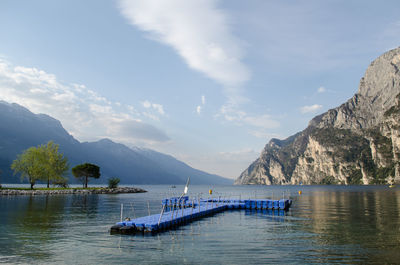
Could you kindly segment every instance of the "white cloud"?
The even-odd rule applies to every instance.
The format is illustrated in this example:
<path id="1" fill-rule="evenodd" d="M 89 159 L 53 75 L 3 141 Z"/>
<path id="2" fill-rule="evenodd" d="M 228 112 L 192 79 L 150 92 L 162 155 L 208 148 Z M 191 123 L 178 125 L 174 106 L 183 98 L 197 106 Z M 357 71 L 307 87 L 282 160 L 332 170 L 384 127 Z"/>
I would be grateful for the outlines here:
<path id="1" fill-rule="evenodd" d="M 301 113 L 313 113 L 318 111 L 323 107 L 322 105 L 314 104 L 315 105 L 305 106 L 301 107 L 300 109 Z"/>
<path id="2" fill-rule="evenodd" d="M 152 105 L 155 110 L 157 110 L 158 113 L 162 115 L 165 115 L 165 113 L 162 105 L 160 104 L 154 104 Z"/>
<path id="3" fill-rule="evenodd" d="M 236 110 L 241 105 L 250 101 L 244 94 L 243 85 L 250 77 L 250 71 L 242 61 L 244 51 L 241 46 L 241 41 L 233 35 L 230 26 L 231 22 L 225 12 L 217 7 L 218 0 L 171 0 L 167 1 L 151 0 L 119 0 L 119 8 L 124 17 L 134 26 L 150 34 L 151 38 L 174 48 L 177 53 L 183 58 L 189 67 L 204 74 L 210 78 L 223 85 L 223 91 L 228 100 L 228 105 L 235 105 Z M 229 121 L 238 121 L 250 124 L 262 124 L 262 127 L 268 126 L 277 127 L 278 123 L 266 115 L 255 117 L 247 115 L 238 119 L 226 113 L 222 115 Z M 196 106 L 196 113 L 200 114 L 203 110 L 206 101 L 205 96 L 201 96 L 201 105 Z"/>
<path id="4" fill-rule="evenodd" d="M 137 140 L 142 140 L 144 141 L 157 143 L 158 142 L 164 142 L 169 140 L 168 136 L 164 132 L 153 126 L 136 120 L 123 120 L 121 121 L 115 120 L 111 123 L 114 124 L 108 132 L 112 135 L 116 135 L 125 142 L 129 142 L 129 139 L 133 138 Z"/>
<path id="5" fill-rule="evenodd" d="M 204 106 L 206 101 L 205 102 L 205 97 L 203 94 L 201 97 L 201 105 L 198 105 L 196 108 L 196 112 L 199 116 L 201 114 L 203 107 Z"/>
<path id="6" fill-rule="evenodd" d="M 148 108 L 149 108 L 153 105 L 148 101 L 147 100 L 143 102 L 142 103 L 143 107 Z"/>
<path id="7" fill-rule="evenodd" d="M 237 87 L 249 79 L 249 71 L 245 65 L 241 62 L 243 56 L 243 52 L 239 44 L 239 40 L 232 35 L 229 25 L 229 21 L 226 14 L 221 10 L 216 7 L 217 0 L 199 0 L 195 1 L 179 0 L 160 1 L 158 0 L 119 0 L 119 6 L 120 10 L 130 23 L 142 30 L 150 33 L 151 37 L 162 43 L 166 44 L 174 48 L 179 55 L 183 58 L 190 68 L 203 73 L 210 78 L 222 84 L 227 87 Z"/>
<path id="8" fill-rule="evenodd" d="M 326 88 L 322 86 L 318 88 L 317 91 L 318 93 L 322 93 L 326 92 Z"/>
<path id="9" fill-rule="evenodd" d="M 143 107 L 147 109 L 154 111 L 152 112 L 146 111 L 148 112 L 143 112 L 143 115 L 157 121 L 159 120 L 159 118 L 157 115 L 165 116 L 165 112 L 163 106 L 163 105 L 151 102 L 147 100 L 143 102 L 142 103 Z"/>
<path id="10" fill-rule="evenodd" d="M 166 134 L 153 126 L 141 121 L 137 112 L 133 106 L 121 104 L 117 102 L 113 103 L 95 92 L 86 88 L 84 85 L 74 84 L 65 84 L 58 81 L 55 75 L 47 73 L 40 69 L 18 66 L 14 67 L 6 61 L 0 58 L 0 99 L 25 106 L 34 113 L 44 113 L 52 116 L 61 121 L 64 127 L 74 136 L 82 141 L 95 140 L 106 137 L 110 138 L 117 141 L 123 141 L 129 143 L 134 143 L 138 141 L 151 144 L 157 142 L 163 142 L 169 139 Z M 163 115 L 164 113 L 162 106 L 158 104 L 150 105 L 159 113 Z"/>
<path id="11" fill-rule="evenodd" d="M 249 114 L 244 111 L 237 108 L 236 104 L 227 104 L 221 107 L 220 112 L 217 116 L 218 117 L 222 115 L 224 119 L 231 122 L 235 122 L 238 125 L 246 125 L 258 128 L 270 129 L 279 127 L 280 123 L 269 115 L 267 114 L 257 115 L 253 115 Z"/>
<path id="12" fill-rule="evenodd" d="M 163 105 L 155 103 L 151 103 L 151 102 L 147 100 L 143 102 L 142 103 L 143 107 L 145 107 L 147 109 L 153 109 L 157 111 L 160 115 L 165 115 L 165 111 L 164 110 Z"/>

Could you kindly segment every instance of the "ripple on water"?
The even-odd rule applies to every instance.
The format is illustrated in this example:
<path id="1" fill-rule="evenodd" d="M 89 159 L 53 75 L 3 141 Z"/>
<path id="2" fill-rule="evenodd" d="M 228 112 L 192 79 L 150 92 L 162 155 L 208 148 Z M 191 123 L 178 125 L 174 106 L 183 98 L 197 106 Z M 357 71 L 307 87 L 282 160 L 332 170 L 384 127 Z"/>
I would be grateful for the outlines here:
<path id="1" fill-rule="evenodd" d="M 49 197 L 45 196 L 0 197 L 0 263 L 34 263 L 38 264 L 59 263 L 109 264 L 113 263 L 130 264 L 135 263 L 158 264 L 182 263 L 186 264 L 207 263 L 214 264 L 313 263 L 396 263 L 400 258 L 400 232 L 400 191 L 379 186 L 360 187 L 324 186 L 302 186 L 303 194 L 298 196 L 299 187 L 233 186 L 212 187 L 218 195 L 233 194 L 246 198 L 261 198 L 284 193 L 293 198 L 293 205 L 290 211 L 284 215 L 272 214 L 261 211 L 227 211 L 189 224 L 174 230 L 151 236 L 136 235 L 132 236 L 110 235 L 108 231 L 110 226 L 120 219 L 120 205 L 124 202 L 124 216 L 142 216 L 159 212 L 161 208 L 160 200 L 167 195 L 168 186 L 145 186 L 149 193 L 139 194 L 96 195 L 64 195 Z M 209 187 L 203 186 L 192 186 L 190 190 L 194 196 L 202 193 L 205 198 Z"/>

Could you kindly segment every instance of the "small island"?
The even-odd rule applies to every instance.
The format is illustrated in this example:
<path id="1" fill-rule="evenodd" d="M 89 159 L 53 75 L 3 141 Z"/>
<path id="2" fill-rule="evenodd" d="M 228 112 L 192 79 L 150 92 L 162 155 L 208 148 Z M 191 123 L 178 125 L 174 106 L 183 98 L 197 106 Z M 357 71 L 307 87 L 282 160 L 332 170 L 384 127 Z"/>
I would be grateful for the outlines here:
<path id="1" fill-rule="evenodd" d="M 79 188 L 39 188 L 35 189 L 23 188 L 12 188 L 4 187 L 0 189 L 0 195 L 50 195 L 73 194 L 108 194 L 131 193 L 143 193 L 148 191 L 135 187 L 121 187 L 113 188 L 101 187 Z"/>
<path id="2" fill-rule="evenodd" d="M 31 188 L 7 187 L 3 187 L 0 183 L 0 195 L 47 195 L 70 194 L 107 194 L 130 193 L 139 193 L 148 192 L 140 188 L 132 187 L 118 187 L 120 179 L 116 177 L 108 178 L 108 187 L 88 187 L 88 183 L 90 178 L 96 179 L 100 178 L 100 167 L 94 164 L 89 163 L 79 164 L 72 168 L 72 173 L 74 177 L 82 182 L 83 188 L 73 187 L 69 187 L 67 174 L 69 167 L 67 158 L 61 153 L 59 153 L 59 145 L 54 143 L 53 141 L 49 141 L 46 145 L 40 145 L 36 147 L 30 147 L 21 154 L 18 155 L 11 165 L 11 169 L 14 170 L 14 174 L 20 174 L 22 180 L 27 179 Z M 47 188 L 33 188 L 37 180 L 47 183 Z"/>

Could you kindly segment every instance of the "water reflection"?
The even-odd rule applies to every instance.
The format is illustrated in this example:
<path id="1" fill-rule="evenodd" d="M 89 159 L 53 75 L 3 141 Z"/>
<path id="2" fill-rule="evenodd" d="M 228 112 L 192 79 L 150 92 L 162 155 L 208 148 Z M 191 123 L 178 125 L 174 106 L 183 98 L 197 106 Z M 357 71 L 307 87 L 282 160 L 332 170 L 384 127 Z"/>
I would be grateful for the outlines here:
<path id="1" fill-rule="evenodd" d="M 51 198 L 48 196 L 28 196 L 24 202 L 12 197 L 7 203 L 1 203 L 2 213 L 7 213 L 4 220 L 1 225 L 5 233 L 1 233 L 1 247 L 8 250 L 7 253 L 11 255 L 19 255 L 27 257 L 33 257 L 36 259 L 46 259 L 52 255 L 46 249 L 46 245 L 50 243 L 54 238 L 54 231 L 61 227 L 65 203 L 66 200 L 64 196 Z M 10 202 L 17 202 L 14 204 L 10 204 Z"/>
<path id="2" fill-rule="evenodd" d="M 314 192 L 308 196 L 304 196 L 298 197 L 295 203 L 302 207 L 294 210 L 293 215 L 310 219 L 301 224 L 300 228 L 315 235 L 314 239 L 320 247 L 314 254 L 320 258 L 327 258 L 327 261 L 337 258 L 338 252 L 342 254 L 338 257 L 341 259 L 345 256 L 350 260 L 367 262 L 389 263 L 398 262 L 400 259 L 399 249 L 400 241 L 400 215 L 399 192 L 391 190 L 382 190 L 378 191 L 366 191 L 350 192 L 346 191 L 336 192 Z M 356 260 L 353 256 L 358 248 Z"/>
<path id="3" fill-rule="evenodd" d="M 251 209 L 247 209 L 243 211 L 245 211 L 245 215 L 248 216 L 252 216 L 256 218 L 262 218 L 274 221 L 283 222 L 287 219 L 283 218 L 283 216 L 285 216 L 287 212 L 287 211 L 281 210 L 277 210 L 257 209 L 258 210 Z"/>
<path id="4" fill-rule="evenodd" d="M 88 264 L 133 263 L 174 264 L 178 263 L 245 264 L 280 263 L 286 264 L 313 263 L 397 263 L 400 258 L 400 189 L 390 189 L 383 187 L 304 186 L 302 195 L 297 194 L 299 187 L 234 186 L 212 187 L 217 195 L 241 194 L 242 198 L 269 197 L 273 194 L 290 194 L 293 200 L 292 208 L 286 213 L 262 210 L 236 210 L 223 212 L 191 223 L 178 229 L 152 236 L 111 236 L 108 232 L 109 227 L 120 219 L 120 204 L 124 203 L 124 215 L 138 217 L 161 212 L 161 198 L 169 197 L 174 194 L 166 194 L 166 186 L 146 186 L 147 193 L 142 194 L 39 196 L 0 197 L 0 262 L 13 263 L 55 263 Z M 206 194 L 209 188 L 204 186 L 193 186 L 190 191 L 196 196 L 201 193 Z"/>
<path id="5" fill-rule="evenodd" d="M 98 212 L 99 196 L 94 194 L 91 195 L 85 194 L 81 195 L 76 195 L 72 196 L 71 203 L 69 207 L 69 212 L 70 214 L 79 215 L 83 218 L 85 217 L 84 216 L 90 219 L 96 218 L 98 214 Z"/>
<path id="6" fill-rule="evenodd" d="M 73 196 L 59 196 L 49 195 L 47 196 L 14 196 L 0 198 L 1 225 L 0 236 L 0 256 L 6 253 L 10 257 L 21 256 L 23 259 L 46 260 L 50 259 L 53 254 L 50 250 L 55 241 L 59 240 L 59 233 L 62 233 L 66 222 L 71 215 L 75 213 L 73 218 L 76 219 L 78 214 L 83 219 L 96 217 L 97 211 L 98 197 L 89 195 Z M 4 260 L 0 259 L 0 262 L 6 262 L 9 260 Z"/>

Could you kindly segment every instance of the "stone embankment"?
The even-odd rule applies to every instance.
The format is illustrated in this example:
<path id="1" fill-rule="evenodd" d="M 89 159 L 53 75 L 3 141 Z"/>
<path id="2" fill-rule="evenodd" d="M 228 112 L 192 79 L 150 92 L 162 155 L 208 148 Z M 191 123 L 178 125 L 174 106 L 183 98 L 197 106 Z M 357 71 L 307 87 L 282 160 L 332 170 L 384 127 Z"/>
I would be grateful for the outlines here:
<path id="1" fill-rule="evenodd" d="M 87 189 L 77 188 L 66 189 L 54 190 L 42 190 L 38 189 L 28 190 L 8 189 L 6 188 L 0 189 L 0 195 L 48 195 L 71 194 L 108 194 L 131 193 L 142 193 L 147 191 L 140 188 L 130 187 L 119 187 L 114 189 L 106 188 Z"/>

